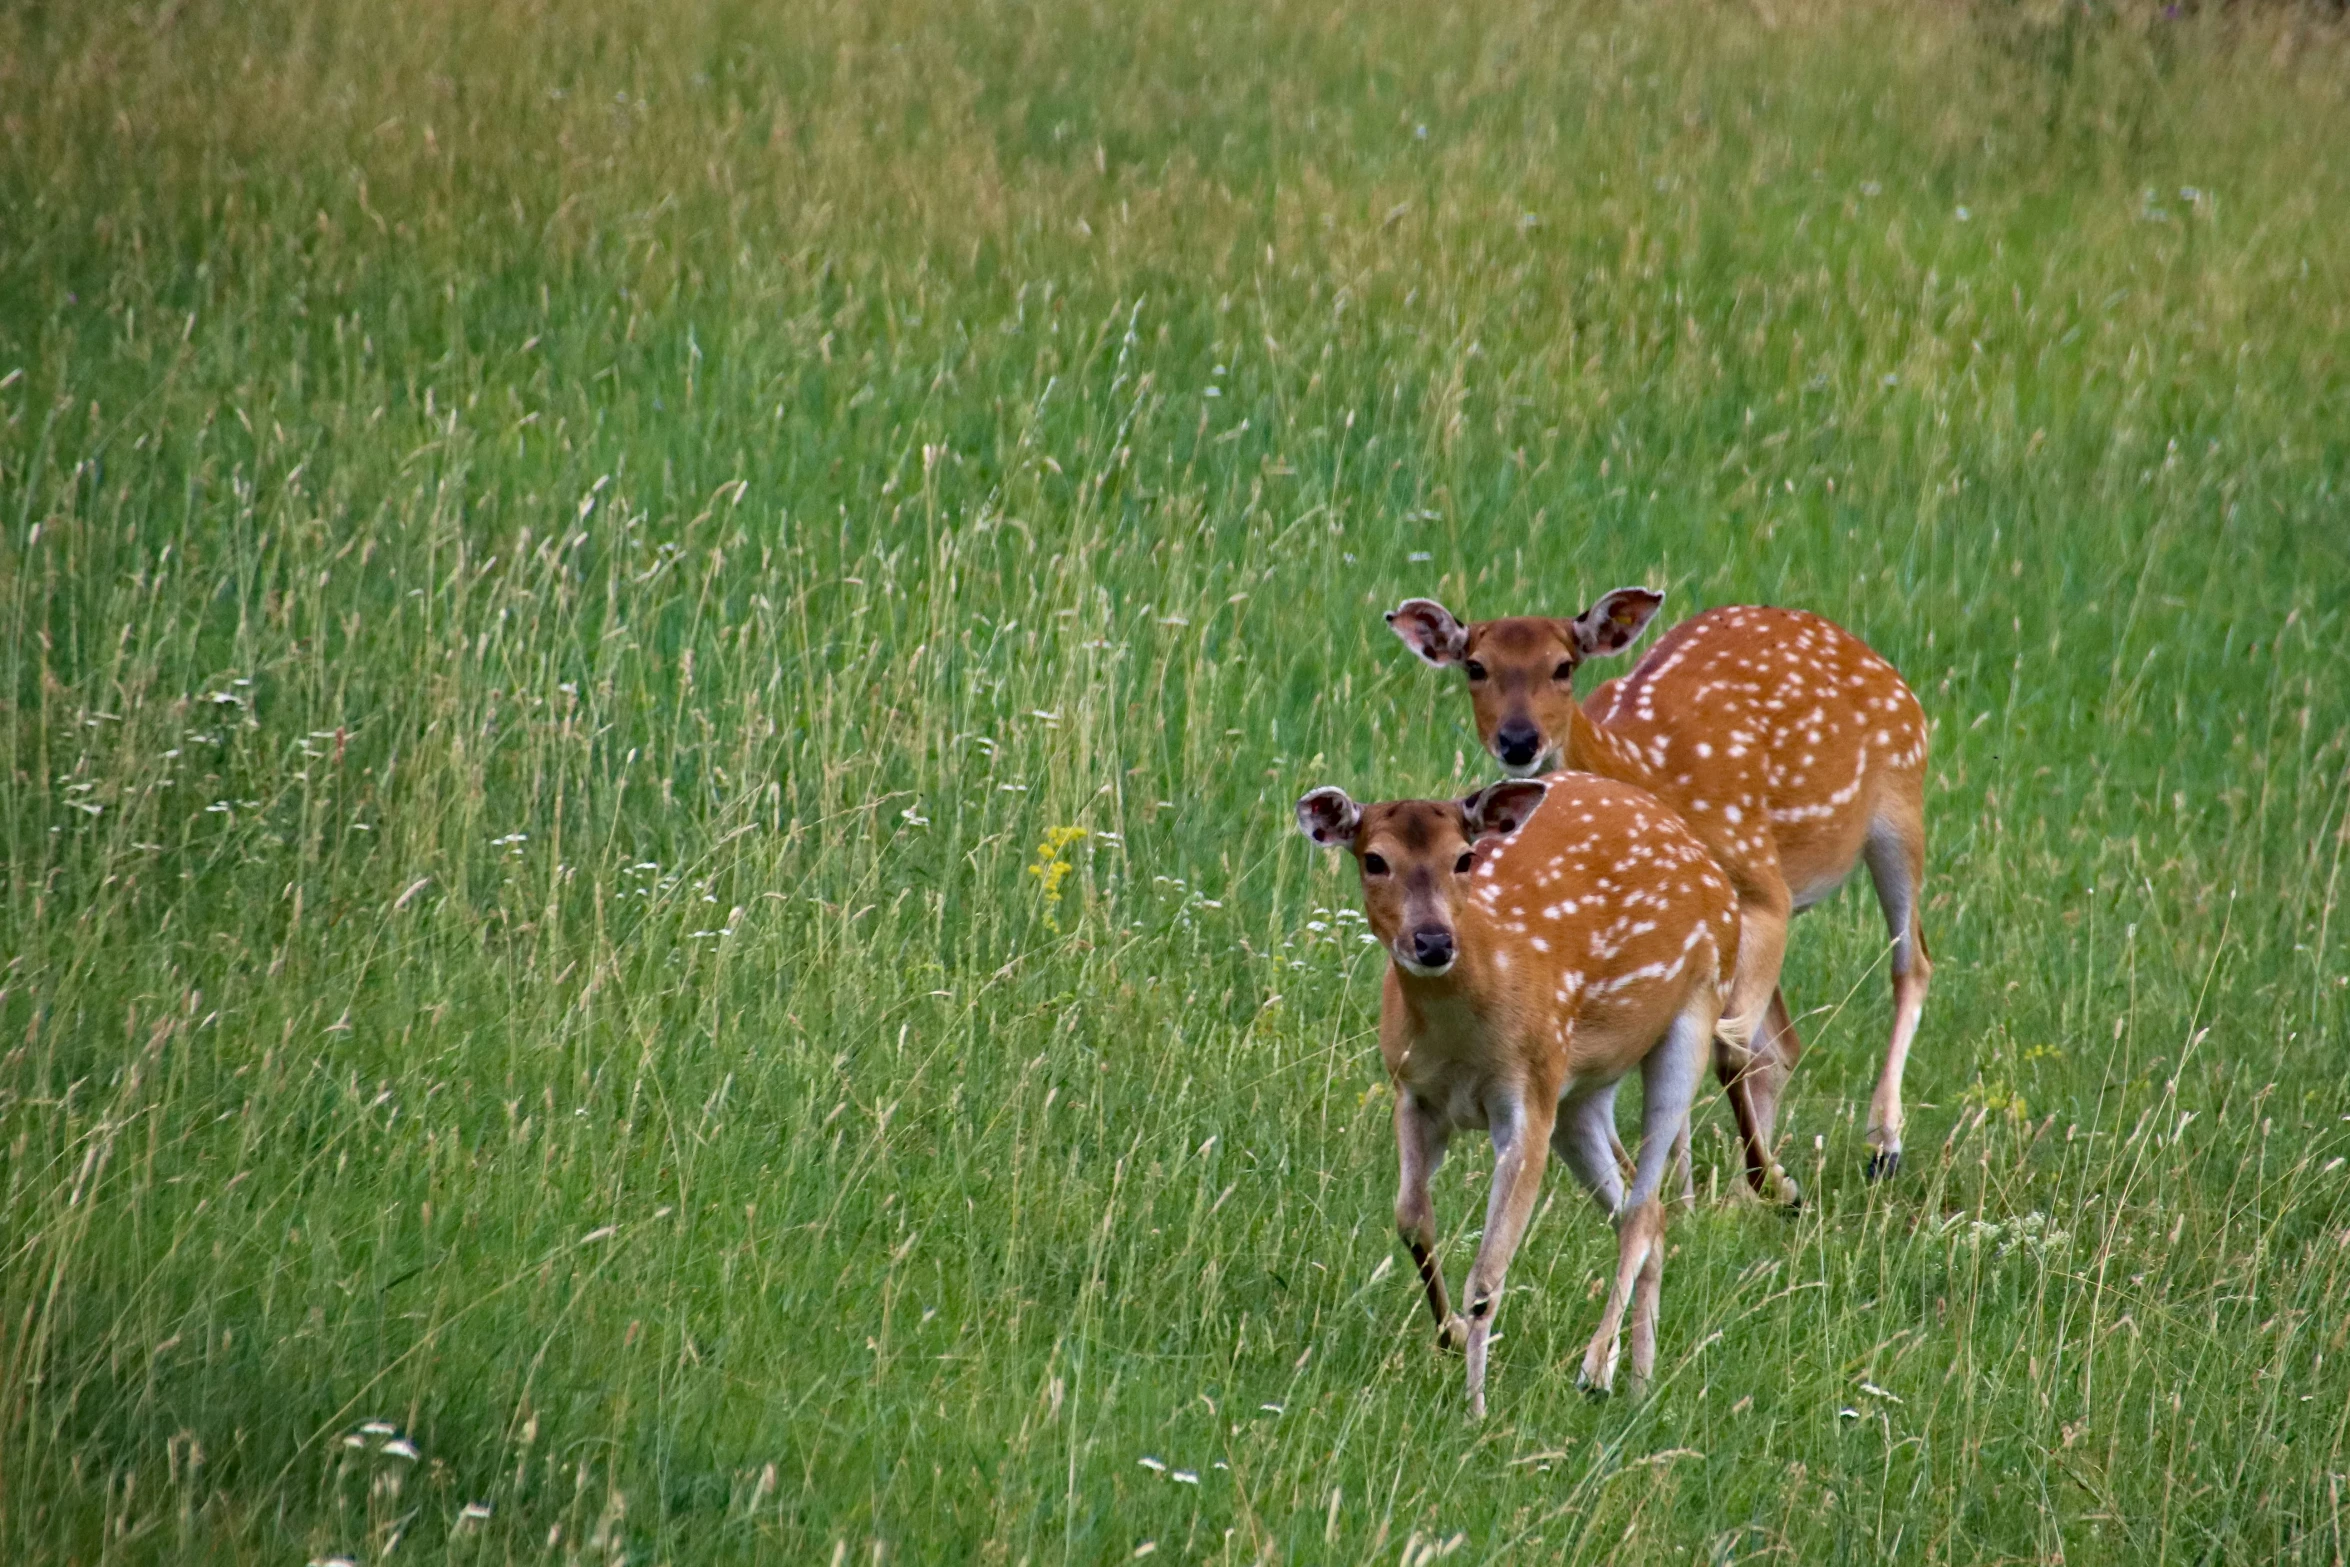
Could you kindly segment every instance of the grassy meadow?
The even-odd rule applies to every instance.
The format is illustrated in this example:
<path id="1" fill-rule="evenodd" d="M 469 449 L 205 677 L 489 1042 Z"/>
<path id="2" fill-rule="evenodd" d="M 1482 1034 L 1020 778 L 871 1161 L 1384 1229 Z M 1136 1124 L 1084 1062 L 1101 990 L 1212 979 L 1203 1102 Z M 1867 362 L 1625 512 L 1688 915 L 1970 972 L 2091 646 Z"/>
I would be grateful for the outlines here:
<path id="1" fill-rule="evenodd" d="M 1079 4 L 166 0 L 0 10 L 0 1549 L 18 1563 L 1449 1561 L 2331 1563 L 2350 1553 L 2350 657 L 2350 36 L 2312 12 L 2041 3 Z M 1471 1425 L 1389 1228 L 1395 1162 L 1373 1036 L 1380 961 L 1352 924 L 1353 873 L 1295 836 L 1290 802 L 1317 783 L 1387 798 L 1483 781 L 1464 696 L 1397 646 L 1376 612 L 1414 593 L 1474 614 L 1578 609 L 1621 582 L 1667 588 L 1667 623 L 1714 603 L 1793 603 L 1848 624 L 1905 670 L 1935 722 L 1927 924 L 1939 969 L 1910 1073 L 1909 1163 L 1870 1187 L 1860 1135 L 1891 1009 L 1879 915 L 1856 889 L 1797 924 L 1786 985 L 1811 1043 L 1780 1130 L 1811 1203 L 1791 1221 L 1738 1198 L 1725 1108 L 1701 1098 L 1697 1213 L 1674 1227 L 1655 1395 L 1588 1404 L 1572 1385 L 1614 1242 L 1560 1173 L 1511 1277 L 1487 1423 Z M 1436 1188 L 1456 1282 L 1474 1242 L 1489 1155 L 1464 1143 Z"/>

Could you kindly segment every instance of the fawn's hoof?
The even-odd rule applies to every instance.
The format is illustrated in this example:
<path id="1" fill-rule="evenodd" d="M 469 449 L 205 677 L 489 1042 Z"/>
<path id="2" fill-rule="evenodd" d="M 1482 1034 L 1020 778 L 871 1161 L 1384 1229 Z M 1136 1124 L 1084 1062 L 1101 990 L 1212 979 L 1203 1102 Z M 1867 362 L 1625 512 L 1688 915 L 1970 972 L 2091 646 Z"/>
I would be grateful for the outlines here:
<path id="1" fill-rule="evenodd" d="M 1899 1172 L 1902 1156 L 1899 1148 L 1889 1151 L 1872 1152 L 1865 1166 L 1865 1176 L 1868 1181 L 1875 1182 L 1892 1179 Z"/>
<path id="2" fill-rule="evenodd" d="M 1782 1169 L 1775 1169 L 1774 1174 L 1777 1188 L 1776 1211 L 1782 1218 L 1794 1218 L 1803 1211 L 1804 1199 L 1800 1186 Z"/>
<path id="3" fill-rule="evenodd" d="M 1801 1188 L 1784 1167 L 1774 1162 L 1764 1172 L 1749 1167 L 1747 1174 L 1748 1187 L 1753 1196 L 1765 1205 L 1777 1208 L 1784 1216 L 1799 1212 L 1803 1204 Z"/>
<path id="4" fill-rule="evenodd" d="M 1438 1329 L 1436 1335 L 1436 1348 L 1444 1353 L 1458 1353 L 1464 1351 L 1469 1337 L 1469 1327 L 1467 1321 L 1457 1313 L 1448 1317 Z"/>
<path id="5" fill-rule="evenodd" d="M 1612 1396 L 1618 1365 L 1619 1345 L 1595 1345 L 1587 1350 L 1578 1367 L 1576 1381 L 1578 1389 L 1591 1401 L 1604 1400 Z"/>

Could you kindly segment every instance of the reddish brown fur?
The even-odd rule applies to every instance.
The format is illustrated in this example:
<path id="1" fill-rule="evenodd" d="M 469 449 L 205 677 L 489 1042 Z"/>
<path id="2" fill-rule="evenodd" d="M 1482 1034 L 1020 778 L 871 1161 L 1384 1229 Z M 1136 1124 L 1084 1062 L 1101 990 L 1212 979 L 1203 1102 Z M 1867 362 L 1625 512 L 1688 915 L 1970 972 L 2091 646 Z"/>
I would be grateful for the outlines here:
<path id="1" fill-rule="evenodd" d="M 1465 802 L 1408 801 L 1366 806 L 1351 820 L 1320 791 L 1300 803 L 1300 822 L 1316 841 L 1348 846 L 1363 869 L 1364 903 L 1372 930 L 1390 954 L 1379 1033 L 1393 1089 L 1402 1180 L 1396 1219 L 1420 1270 L 1442 1341 L 1469 1346 L 1472 1402 L 1482 1411 L 1483 1346 L 1505 1270 L 1530 1214 L 1554 1131 L 1573 1170 L 1619 1220 L 1619 1288 L 1585 1359 L 1590 1381 L 1607 1385 L 1625 1302 L 1633 1306 L 1634 1376 L 1645 1380 L 1653 1360 L 1655 1291 L 1662 1264 L 1662 1207 L 1653 1200 L 1735 967 L 1737 924 L 1733 891 L 1696 838 L 1650 795 L 1604 778 L 1567 772 L 1547 780 L 1548 796 L 1513 836 L 1485 839 L 1466 875 L 1457 868 L 1480 838 L 1479 801 L 1534 786 L 1505 784 Z M 1473 1321 L 1453 1316 L 1434 1256 L 1435 1230 L 1426 1185 L 1450 1132 L 1463 1126 L 1491 1130 L 1498 1156 L 1486 1234 L 1465 1289 Z M 1627 1199 L 1609 1154 L 1614 1084 L 1637 1066 L 1651 1077 L 1641 1164 Z M 1439 923 L 1451 931 L 1457 955 L 1442 973 L 1414 972 L 1414 933 Z M 1686 1037 L 1685 1076 L 1657 1064 L 1678 1023 Z"/>
<path id="2" fill-rule="evenodd" d="M 1871 1117 L 1872 1174 L 1890 1169 L 1900 1156 L 1900 1077 L 1931 969 L 1917 915 L 1924 861 L 1923 786 L 1929 731 L 1921 706 L 1894 669 L 1859 639 L 1815 614 L 1762 607 L 1717 608 L 1676 626 L 1626 675 L 1576 702 L 1570 676 L 1585 659 L 1628 646 L 1662 597 L 1644 590 L 1618 590 L 1577 620 L 1519 616 L 1460 626 L 1438 605 L 1414 600 L 1389 618 L 1401 636 L 1431 661 L 1465 668 L 1481 741 L 1500 755 L 1503 732 L 1538 735 L 1537 755 L 1645 788 L 1676 810 L 1730 878 L 1741 905 L 1743 960 L 1727 1011 L 1764 1040 L 1758 1061 L 1727 1047 L 1716 1058 L 1741 1119 L 1751 1177 L 1762 1190 L 1774 1176 L 1794 1192 L 1768 1155 L 1777 1100 L 1801 1047 L 1777 987 L 1789 917 L 1834 891 L 1866 855 L 1894 938 L 1895 1024 Z"/>

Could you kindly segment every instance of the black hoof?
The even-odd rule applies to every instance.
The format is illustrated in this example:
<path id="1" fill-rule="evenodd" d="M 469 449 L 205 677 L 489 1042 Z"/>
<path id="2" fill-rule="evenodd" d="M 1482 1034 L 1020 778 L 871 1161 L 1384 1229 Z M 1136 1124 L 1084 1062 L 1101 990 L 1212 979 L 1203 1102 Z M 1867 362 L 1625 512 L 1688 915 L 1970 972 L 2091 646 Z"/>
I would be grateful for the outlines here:
<path id="1" fill-rule="evenodd" d="M 1898 1174 L 1902 1155 L 1899 1150 L 1872 1153 L 1865 1166 L 1865 1178 L 1871 1182 L 1887 1180 Z"/>

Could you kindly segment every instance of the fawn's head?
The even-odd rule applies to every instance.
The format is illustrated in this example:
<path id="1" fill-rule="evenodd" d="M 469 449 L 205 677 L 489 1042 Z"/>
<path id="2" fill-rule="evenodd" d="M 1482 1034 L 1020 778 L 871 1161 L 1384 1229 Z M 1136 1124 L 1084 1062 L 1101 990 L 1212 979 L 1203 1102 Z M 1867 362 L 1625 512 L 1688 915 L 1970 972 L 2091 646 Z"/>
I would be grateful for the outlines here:
<path id="1" fill-rule="evenodd" d="M 1348 849 L 1356 859 L 1362 882 L 1364 909 L 1372 931 L 1399 967 L 1422 978 L 1447 973 L 1459 957 L 1458 915 L 1466 899 L 1479 841 L 1512 833 L 1530 818 L 1546 793 L 1546 785 L 1533 781 L 1506 781 L 1459 800 L 1412 800 L 1358 805 L 1337 787 L 1317 788 L 1298 801 L 1299 828 L 1317 844 Z"/>
<path id="2" fill-rule="evenodd" d="M 1621 588 L 1608 593 L 1575 619 L 1520 616 L 1461 625 L 1441 604 L 1429 599 L 1410 599 L 1384 617 L 1397 636 L 1432 666 L 1460 666 L 1467 679 L 1480 740 L 1510 774 L 1521 779 L 1544 770 L 1564 751 L 1574 699 L 1571 679 L 1583 660 L 1619 653 L 1636 641 L 1663 602 L 1663 594 L 1644 588 Z"/>

